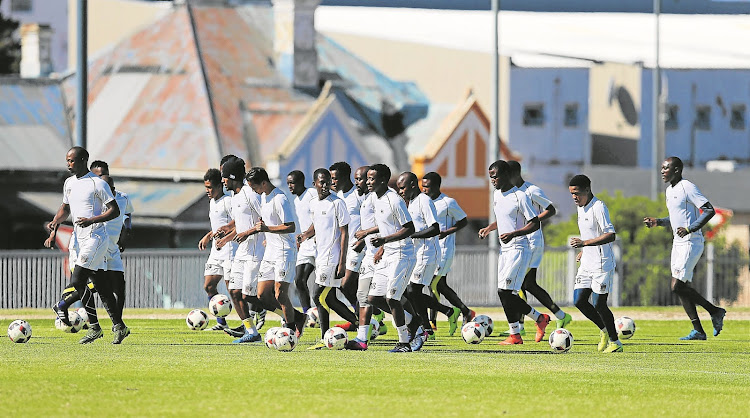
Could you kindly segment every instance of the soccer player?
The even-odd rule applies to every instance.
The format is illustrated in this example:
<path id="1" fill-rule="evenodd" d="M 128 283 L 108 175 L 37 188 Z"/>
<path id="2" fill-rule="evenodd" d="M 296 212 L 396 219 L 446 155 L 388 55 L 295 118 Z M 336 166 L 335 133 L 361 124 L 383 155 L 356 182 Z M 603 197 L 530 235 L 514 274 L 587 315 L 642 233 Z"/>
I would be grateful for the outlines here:
<path id="1" fill-rule="evenodd" d="M 404 172 L 399 177 L 396 184 L 399 194 L 407 203 L 409 213 L 413 222 L 415 231 L 411 236 L 416 249 L 416 263 L 409 280 L 407 291 L 408 298 L 424 321 L 423 326 L 428 334 L 428 338 L 434 338 L 434 333 L 428 321 L 427 310 L 428 306 L 441 312 L 448 317 L 450 329 L 449 334 L 453 335 L 457 327 L 457 321 L 461 309 L 446 306 L 439 303 L 432 304 L 433 298 L 424 292 L 426 286 L 430 285 L 438 266 L 438 261 L 441 254 L 438 236 L 440 232 L 435 206 L 431 198 L 420 191 L 417 176 L 411 172 Z"/>
<path id="2" fill-rule="evenodd" d="M 315 188 L 306 188 L 304 184 L 306 180 L 304 174 L 298 170 L 294 170 L 289 173 L 287 177 L 287 183 L 289 190 L 294 196 L 294 207 L 298 223 L 299 231 L 298 238 L 299 245 L 296 262 L 295 285 L 303 311 L 306 314 L 311 305 L 310 300 L 310 293 L 308 287 L 308 279 L 315 268 L 315 240 L 308 240 L 300 241 L 299 236 L 309 229 L 312 222 L 310 214 L 310 206 L 311 202 L 317 199 L 318 195 Z"/>
<path id="3" fill-rule="evenodd" d="M 108 185 L 89 170 L 87 165 L 89 154 L 84 148 L 75 146 L 66 153 L 67 170 L 73 175 L 65 180 L 63 201 L 54 218 L 46 226 L 51 233 L 44 245 L 51 247 L 58 227 L 69 215 L 73 217 L 77 255 L 70 282 L 63 291 L 62 298 L 53 308 L 59 320 L 69 326 L 68 307 L 80 298 L 86 308 L 90 324 L 89 332 L 78 342 L 82 344 L 90 343 L 103 336 L 94 305 L 88 300 L 93 296 L 87 284 L 88 280 L 92 281 L 95 287 L 103 281 L 103 275 L 97 274 L 97 270 L 103 270 L 109 242 L 104 222 L 117 218 L 121 213 Z M 105 284 L 98 286 L 100 297 L 117 328 L 116 334 L 124 334 L 127 328 L 117 314 L 117 302 L 109 287 Z M 117 335 L 114 338 L 122 340 L 125 336 Z"/>
<path id="4" fill-rule="evenodd" d="M 231 196 L 224 192 L 224 185 L 222 181 L 221 172 L 217 169 L 213 168 L 206 171 L 204 178 L 204 185 L 209 201 L 209 217 L 211 228 L 198 243 L 199 250 L 204 251 L 210 244 L 211 250 L 204 271 L 204 290 L 209 301 L 218 293 L 217 285 L 222 278 L 229 282 L 233 256 L 237 246 L 235 242 L 230 241 L 225 246 L 218 246 L 218 240 L 225 235 L 219 229 L 232 222 L 231 209 Z M 244 336 L 244 331 L 232 329 L 228 326 L 225 318 L 217 317 L 217 325 L 208 330 L 219 330 L 224 331 L 233 336 L 238 337 Z"/>
<path id="5" fill-rule="evenodd" d="M 521 290 L 532 294 L 540 303 L 546 307 L 555 315 L 557 328 L 563 328 L 572 321 L 572 317 L 561 309 L 552 299 L 546 290 L 541 287 L 536 281 L 537 271 L 541 263 L 544 251 L 544 239 L 540 224 L 540 229 L 528 235 L 531 251 L 531 257 L 529 269 L 524 279 Z M 508 161 L 511 174 L 511 182 L 528 196 L 531 200 L 540 222 L 551 217 L 556 214 L 556 208 L 539 187 L 523 179 L 521 175 L 521 165 L 516 161 Z M 521 321 L 521 335 L 525 334 L 522 316 Z"/>
<path id="6" fill-rule="evenodd" d="M 598 351 L 607 353 L 624 351 L 621 343 L 618 338 L 614 323 L 614 317 L 607 304 L 607 298 L 612 285 L 615 266 L 615 260 L 611 244 L 616 236 L 606 204 L 595 197 L 592 192 L 590 179 L 584 175 L 576 175 L 569 181 L 569 189 L 577 208 L 580 237 L 571 238 L 570 245 L 575 248 L 582 248 L 580 263 L 575 282 L 574 299 L 575 306 L 600 329 L 600 341 L 597 347 Z M 591 296 L 593 305 L 588 301 Z"/>
<path id="7" fill-rule="evenodd" d="M 341 279 L 345 276 L 348 244 L 348 230 L 349 216 L 345 202 L 330 191 L 331 177 L 329 171 L 323 168 L 318 168 L 314 173 L 314 184 L 319 198 L 310 204 L 312 224 L 306 232 L 299 236 L 298 240 L 302 243 L 314 236 L 316 243 L 315 247 L 316 251 L 316 285 L 314 295 L 319 317 L 321 329 L 321 339 L 329 328 L 330 311 L 332 310 L 351 323 L 357 322 L 354 314 L 345 304 L 338 300 L 336 293 L 341 284 Z M 308 349 L 320 349 L 326 347 L 322 340 Z"/>
<path id="8" fill-rule="evenodd" d="M 457 294 L 447 283 L 447 278 L 452 266 L 455 250 L 455 233 L 465 227 L 468 223 L 466 214 L 457 203 L 456 200 L 442 193 L 440 189 L 442 179 L 437 172 L 428 172 L 422 179 L 423 192 L 431 198 L 436 209 L 437 219 L 440 229 L 439 241 L 440 247 L 440 254 L 437 271 L 431 282 L 430 287 L 434 297 L 434 302 L 438 302 L 439 295 L 444 295 L 449 302 L 461 312 L 464 324 L 473 320 L 477 314 L 465 305 Z"/>
<path id="9" fill-rule="evenodd" d="M 644 222 L 647 227 L 662 226 L 671 226 L 674 235 L 671 256 L 671 268 L 672 274 L 671 287 L 673 292 L 679 296 L 684 309 L 694 328 L 687 336 L 679 338 L 683 340 L 706 340 L 706 335 L 697 313 L 696 305 L 703 307 L 711 316 L 714 336 L 718 336 L 722 329 L 726 310 L 709 302 L 690 285 L 693 277 L 695 267 L 704 249 L 704 239 L 701 229 L 715 214 L 714 208 L 695 185 L 682 177 L 683 163 L 679 157 L 671 156 L 664 161 L 661 168 L 662 179 L 668 184 L 666 191 L 666 205 L 670 216 L 663 218 L 645 217 Z"/>
<path id="10" fill-rule="evenodd" d="M 539 220 L 528 196 L 513 185 L 510 181 L 510 168 L 504 160 L 498 160 L 490 165 L 489 170 L 490 180 L 495 189 L 493 196 L 493 205 L 496 221 L 479 231 L 479 237 L 483 239 L 493 230 L 497 230 L 501 246 L 498 261 L 498 295 L 505 311 L 511 334 L 500 345 L 524 344 L 520 332 L 520 318 L 525 314 L 535 320 L 537 328 L 535 341 L 540 342 L 544 336 L 546 328 L 550 321 L 550 316 L 538 312 L 524 301 L 518 294 L 530 261 L 530 248 L 527 235 L 539 229 Z"/>
<path id="11" fill-rule="evenodd" d="M 257 232 L 265 232 L 266 246 L 263 258 L 260 265 L 258 280 L 258 294 L 259 298 L 266 309 L 280 305 L 282 313 L 288 327 L 296 331 L 298 337 L 303 334 L 306 316 L 294 308 L 289 298 L 289 286 L 294 281 L 296 258 L 296 240 L 294 235 L 296 228 L 292 206 L 284 193 L 272 184 L 265 169 L 261 167 L 252 167 L 246 177 L 252 189 L 261 196 L 261 216 L 255 227 Z"/>

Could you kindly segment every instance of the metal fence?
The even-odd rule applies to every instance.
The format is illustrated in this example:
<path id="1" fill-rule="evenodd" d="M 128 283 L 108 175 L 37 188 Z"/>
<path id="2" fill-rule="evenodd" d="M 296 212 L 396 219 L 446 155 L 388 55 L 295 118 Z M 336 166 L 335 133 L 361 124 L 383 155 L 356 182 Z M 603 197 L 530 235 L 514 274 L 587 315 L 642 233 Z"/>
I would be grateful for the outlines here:
<path id="1" fill-rule="evenodd" d="M 129 250 L 123 254 L 127 287 L 127 306 L 142 308 L 177 308 L 206 306 L 206 298 L 203 288 L 203 269 L 208 253 L 195 250 Z M 35 251 L 0 251 L 0 309 L 49 307 L 58 300 L 68 279 L 66 273 L 66 254 L 43 250 Z M 680 303 L 670 291 L 669 260 L 649 260 L 645 258 L 625 264 L 619 261 L 613 292 L 610 299 L 612 305 L 675 305 Z M 707 299 L 742 306 L 750 306 L 750 276 L 746 259 L 714 257 L 714 246 L 709 243 L 697 267 L 693 284 Z M 488 248 L 477 246 L 459 248 L 448 281 L 468 306 L 499 306 L 495 274 L 488 274 Z M 536 279 L 560 306 L 572 305 L 573 285 L 577 267 L 574 250 L 567 248 L 547 248 Z M 534 298 L 530 296 L 530 303 L 539 305 Z M 220 292 L 225 290 L 222 282 Z"/>

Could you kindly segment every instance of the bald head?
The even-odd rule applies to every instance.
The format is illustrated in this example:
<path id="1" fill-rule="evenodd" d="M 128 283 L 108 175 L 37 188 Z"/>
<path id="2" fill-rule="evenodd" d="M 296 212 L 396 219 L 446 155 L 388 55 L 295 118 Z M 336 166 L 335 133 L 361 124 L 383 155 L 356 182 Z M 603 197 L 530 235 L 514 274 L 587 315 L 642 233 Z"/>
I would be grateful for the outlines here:
<path id="1" fill-rule="evenodd" d="M 403 172 L 398 178 L 396 183 L 398 191 L 402 198 L 408 202 L 414 199 L 420 193 L 417 176 L 411 172 Z"/>
<path id="2" fill-rule="evenodd" d="M 370 169 L 370 166 L 363 166 L 358 168 L 355 172 L 354 177 L 354 185 L 356 188 L 359 195 L 364 195 L 368 193 L 367 182 L 367 174 Z"/>

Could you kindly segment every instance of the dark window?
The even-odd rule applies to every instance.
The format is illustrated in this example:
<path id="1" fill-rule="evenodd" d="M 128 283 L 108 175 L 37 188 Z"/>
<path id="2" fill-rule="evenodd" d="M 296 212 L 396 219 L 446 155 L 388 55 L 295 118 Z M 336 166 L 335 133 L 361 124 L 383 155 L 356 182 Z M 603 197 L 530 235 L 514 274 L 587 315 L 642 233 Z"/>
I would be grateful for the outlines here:
<path id="1" fill-rule="evenodd" d="M 32 10 L 32 0 L 11 0 L 11 11 L 14 12 L 31 12 Z"/>
<path id="2" fill-rule="evenodd" d="M 745 116 L 746 106 L 743 104 L 736 104 L 732 106 L 731 111 L 730 126 L 732 129 L 743 130 L 745 129 Z"/>
<path id="3" fill-rule="evenodd" d="M 695 119 L 694 123 L 696 129 L 705 130 L 711 130 L 711 106 L 697 106 L 696 109 Z"/>
<path id="4" fill-rule="evenodd" d="M 523 122 L 523 126 L 543 126 L 544 122 L 544 108 L 543 104 L 535 104 L 531 105 L 524 105 Z"/>
<path id="5" fill-rule="evenodd" d="M 578 103 L 570 103 L 565 105 L 564 112 L 564 127 L 578 127 Z"/>
<path id="6" fill-rule="evenodd" d="M 670 130 L 674 130 L 678 129 L 679 125 L 679 120 L 678 116 L 679 110 L 679 106 L 675 105 L 667 104 L 665 111 L 665 129 Z"/>

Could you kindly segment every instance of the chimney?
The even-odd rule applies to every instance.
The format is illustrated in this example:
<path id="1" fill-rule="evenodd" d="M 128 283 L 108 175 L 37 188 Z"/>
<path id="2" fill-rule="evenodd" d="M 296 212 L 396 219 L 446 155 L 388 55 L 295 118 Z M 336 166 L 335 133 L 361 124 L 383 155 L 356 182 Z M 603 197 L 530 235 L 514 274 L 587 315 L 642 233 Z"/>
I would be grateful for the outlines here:
<path id="1" fill-rule="evenodd" d="M 320 4 L 320 0 L 273 0 L 274 23 L 275 27 L 274 46 L 276 67 L 281 73 L 294 87 L 309 88 L 318 88 L 319 83 L 318 64 L 316 45 L 316 33 L 314 23 L 314 16 L 316 8 Z"/>
<path id="2" fill-rule="evenodd" d="M 20 29 L 22 48 L 21 52 L 20 75 L 25 78 L 32 78 L 47 77 L 53 70 L 51 51 L 52 30 L 49 25 L 39 24 L 23 24 Z"/>

